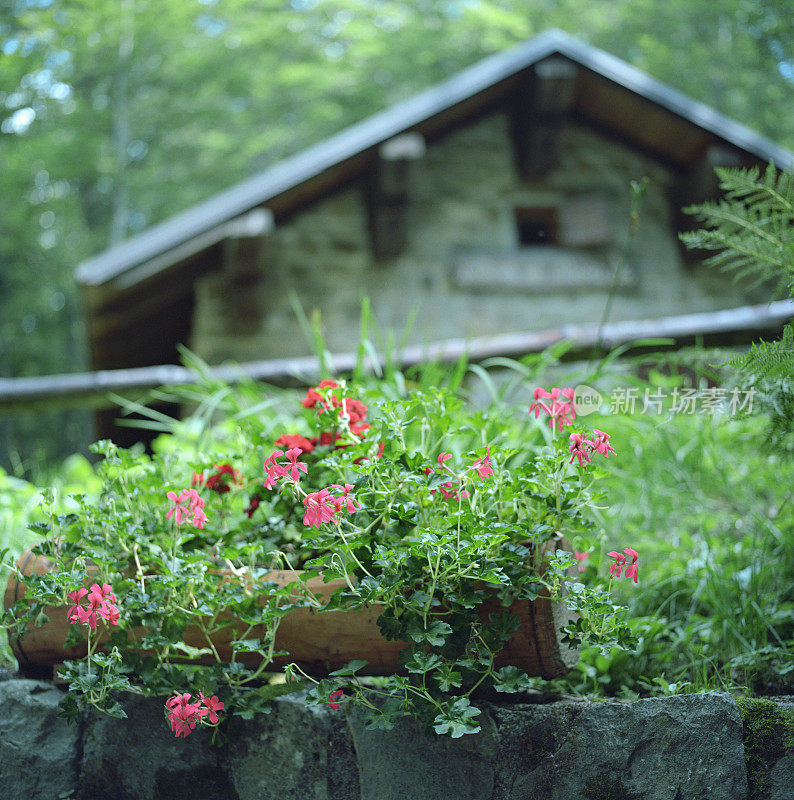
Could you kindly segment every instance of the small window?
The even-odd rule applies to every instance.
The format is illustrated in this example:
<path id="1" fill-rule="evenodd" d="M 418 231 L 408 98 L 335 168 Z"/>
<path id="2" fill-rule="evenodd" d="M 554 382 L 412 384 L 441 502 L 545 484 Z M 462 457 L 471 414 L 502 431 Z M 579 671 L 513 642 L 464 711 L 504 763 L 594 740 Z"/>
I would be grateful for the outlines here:
<path id="1" fill-rule="evenodd" d="M 554 208 L 524 208 L 515 208 L 515 215 L 519 244 L 523 246 L 544 245 L 557 243 L 557 214 Z"/>

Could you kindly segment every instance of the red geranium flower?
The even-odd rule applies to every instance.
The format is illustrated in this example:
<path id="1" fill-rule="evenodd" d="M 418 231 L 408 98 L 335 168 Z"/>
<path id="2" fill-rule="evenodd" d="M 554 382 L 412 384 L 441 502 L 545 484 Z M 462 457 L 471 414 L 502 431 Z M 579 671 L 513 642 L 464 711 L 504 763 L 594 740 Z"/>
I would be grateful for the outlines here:
<path id="1" fill-rule="evenodd" d="M 299 434 L 282 434 L 275 442 L 275 446 L 283 448 L 286 450 L 291 449 L 298 448 L 305 453 L 311 453 L 314 449 L 316 442 L 316 438 L 309 439 Z"/>
<path id="2" fill-rule="evenodd" d="M 319 402 L 323 408 L 328 408 L 321 394 L 317 391 L 318 389 L 333 388 L 337 388 L 339 384 L 335 381 L 330 379 L 324 379 L 316 387 L 310 388 L 301 403 L 301 405 L 307 408 L 314 408 Z"/>
<path id="3" fill-rule="evenodd" d="M 259 506 L 261 502 L 261 498 L 258 494 L 252 496 L 249 501 L 249 505 L 244 512 L 249 518 L 252 518 L 253 514 Z"/>
<path id="4" fill-rule="evenodd" d="M 191 483 L 192 487 L 203 487 L 220 494 L 229 492 L 231 488 L 226 478 L 235 483 L 242 483 L 242 477 L 229 463 L 223 464 L 215 464 L 215 472 L 206 477 L 204 472 L 194 473 Z"/>

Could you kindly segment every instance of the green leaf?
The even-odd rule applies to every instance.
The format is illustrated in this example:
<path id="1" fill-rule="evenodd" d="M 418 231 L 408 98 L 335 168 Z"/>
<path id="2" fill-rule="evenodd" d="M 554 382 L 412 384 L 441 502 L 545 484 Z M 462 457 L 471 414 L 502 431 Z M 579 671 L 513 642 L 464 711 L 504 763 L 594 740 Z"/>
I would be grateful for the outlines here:
<path id="1" fill-rule="evenodd" d="M 449 733 L 452 738 L 459 738 L 465 735 L 479 732 L 481 728 L 475 718 L 481 713 L 480 709 L 470 705 L 468 698 L 463 697 L 456 700 L 441 713 L 435 717 L 433 726 L 436 733 L 441 734 Z"/>
<path id="2" fill-rule="evenodd" d="M 368 662 L 364 660 L 352 660 L 346 664 L 343 668 L 329 673 L 330 676 L 351 676 L 368 664 Z"/>
<path id="3" fill-rule="evenodd" d="M 410 673 L 420 674 L 427 673 L 443 662 L 437 654 L 420 651 L 415 653 L 410 661 L 406 664 L 406 668 Z"/>
<path id="4" fill-rule="evenodd" d="M 531 682 L 526 673 L 514 666 L 505 666 L 498 671 L 494 680 L 494 688 L 497 692 L 504 693 L 514 693 L 531 687 Z"/>
<path id="5" fill-rule="evenodd" d="M 446 637 L 452 633 L 452 628 L 448 623 L 438 620 L 431 621 L 427 627 L 424 627 L 421 620 L 415 619 L 410 622 L 407 627 L 407 632 L 411 639 L 417 643 L 425 641 L 434 646 L 440 647 L 444 644 Z"/>
<path id="6" fill-rule="evenodd" d="M 232 648 L 235 653 L 239 652 L 254 653 L 262 650 L 262 644 L 260 638 L 250 638 L 252 639 L 234 640 L 230 643 Z M 191 647 L 189 650 L 195 651 L 195 655 L 190 656 L 195 657 L 211 651 L 207 648 L 200 649 Z M 182 647 L 186 647 L 184 644 Z"/>
<path id="7" fill-rule="evenodd" d="M 438 684 L 441 691 L 448 692 L 453 687 L 459 688 L 462 684 L 462 677 L 460 672 L 455 671 L 448 665 L 444 663 L 437 671 L 434 677 Z"/>

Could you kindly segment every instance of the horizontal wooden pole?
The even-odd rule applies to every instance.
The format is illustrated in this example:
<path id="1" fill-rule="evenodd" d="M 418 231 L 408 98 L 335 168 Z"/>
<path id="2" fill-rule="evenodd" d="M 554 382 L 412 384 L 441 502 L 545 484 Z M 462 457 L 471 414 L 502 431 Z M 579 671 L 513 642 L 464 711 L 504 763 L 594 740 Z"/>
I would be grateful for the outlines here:
<path id="1" fill-rule="evenodd" d="M 732 337 L 734 343 L 750 341 L 760 331 L 775 331 L 794 317 L 794 302 L 786 300 L 760 305 L 662 318 L 609 323 L 600 329 L 593 325 L 566 325 L 538 332 L 508 334 L 468 339 L 456 339 L 403 348 L 394 360 L 403 368 L 431 361 L 454 362 L 466 354 L 473 363 L 497 356 L 516 357 L 541 351 L 561 341 L 570 341 L 574 353 L 593 348 L 604 350 L 643 339 L 669 338 L 679 343 L 701 337 Z M 107 398 L 109 393 L 136 395 L 154 388 L 192 384 L 198 381 L 196 371 L 172 364 L 136 368 L 21 378 L 0 378 L 0 412 L 17 412 L 65 406 L 110 407 L 116 405 Z M 230 383 L 251 379 L 281 385 L 307 385 L 319 379 L 320 367 L 316 356 L 275 359 L 211 367 L 214 378 Z M 334 373 L 350 372 L 356 364 L 356 354 L 330 355 L 329 366 Z"/>

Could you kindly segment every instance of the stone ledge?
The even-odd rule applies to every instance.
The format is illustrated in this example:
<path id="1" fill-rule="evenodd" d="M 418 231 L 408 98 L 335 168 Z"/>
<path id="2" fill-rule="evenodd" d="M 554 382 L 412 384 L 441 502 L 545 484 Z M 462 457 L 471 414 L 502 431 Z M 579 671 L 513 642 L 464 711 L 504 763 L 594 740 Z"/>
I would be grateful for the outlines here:
<path id="1" fill-rule="evenodd" d="M 748 796 L 741 720 L 735 701 L 729 694 L 697 694 L 624 702 L 563 701 L 546 704 L 483 704 L 482 732 L 456 740 L 426 736 L 418 723 L 407 719 L 390 732 L 366 730 L 358 713 L 306 707 L 298 696 L 276 699 L 272 713 L 252 721 L 230 720 L 225 743 L 214 748 L 209 730 L 199 730 L 185 740 L 176 740 L 167 728 L 160 700 L 133 698 L 125 704 L 128 720 L 93 717 L 81 727 L 69 727 L 55 715 L 60 692 L 47 683 L 15 679 L 0 683 L 0 784 L 9 797 L 52 798 L 73 788 L 75 797 L 87 800 L 213 799 L 246 800 L 583 800 L 742 800 Z"/>

